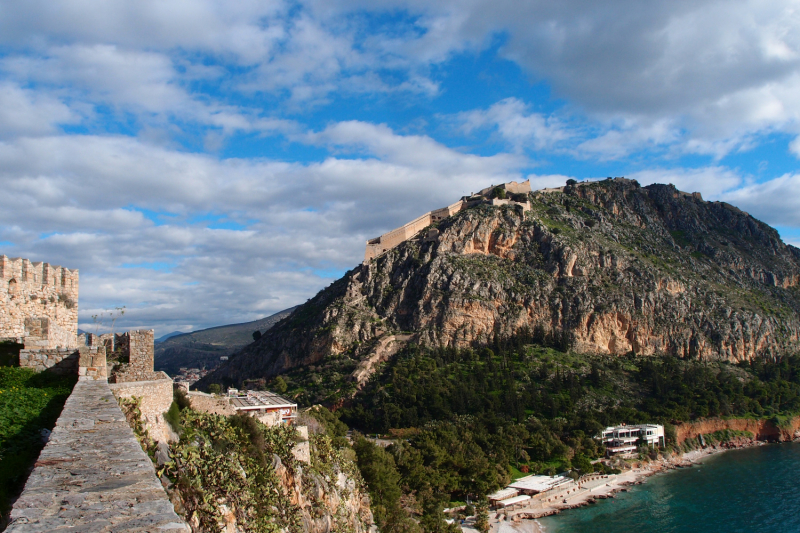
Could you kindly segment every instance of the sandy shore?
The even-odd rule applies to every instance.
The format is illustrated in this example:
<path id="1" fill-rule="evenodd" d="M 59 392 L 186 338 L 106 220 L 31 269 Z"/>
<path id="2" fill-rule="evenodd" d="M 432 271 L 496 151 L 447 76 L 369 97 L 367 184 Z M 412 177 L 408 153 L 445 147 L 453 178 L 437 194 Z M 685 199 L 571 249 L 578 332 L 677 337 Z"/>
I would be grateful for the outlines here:
<path id="1" fill-rule="evenodd" d="M 644 483 L 647 477 L 674 469 L 691 467 L 708 457 L 728 450 L 761 445 L 765 443 L 754 441 L 727 447 L 710 447 L 649 462 L 634 462 L 632 467 L 620 474 L 603 476 L 591 476 L 580 480 L 578 484 L 540 499 L 532 499 L 528 506 L 511 511 L 493 511 L 490 516 L 491 533 L 542 533 L 536 518 L 558 514 L 566 510 L 594 504 L 601 499 L 613 498 L 616 493 L 628 491 L 630 486 Z"/>

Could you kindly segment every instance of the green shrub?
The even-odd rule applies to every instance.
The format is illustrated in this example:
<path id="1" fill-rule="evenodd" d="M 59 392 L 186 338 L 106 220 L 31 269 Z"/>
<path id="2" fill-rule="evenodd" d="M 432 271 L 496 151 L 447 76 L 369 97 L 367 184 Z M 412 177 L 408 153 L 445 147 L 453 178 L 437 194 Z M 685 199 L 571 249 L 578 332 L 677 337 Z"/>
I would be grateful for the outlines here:
<path id="1" fill-rule="evenodd" d="M 498 199 L 506 199 L 507 195 L 506 194 L 506 190 L 501 187 L 497 186 L 499 187 L 495 187 L 492 191 L 492 197 Z"/>
<path id="2" fill-rule="evenodd" d="M 168 411 L 164 414 L 164 418 L 169 424 L 174 431 L 179 434 L 183 431 L 182 430 L 180 419 L 180 413 L 181 409 L 176 401 L 173 401 Z"/>

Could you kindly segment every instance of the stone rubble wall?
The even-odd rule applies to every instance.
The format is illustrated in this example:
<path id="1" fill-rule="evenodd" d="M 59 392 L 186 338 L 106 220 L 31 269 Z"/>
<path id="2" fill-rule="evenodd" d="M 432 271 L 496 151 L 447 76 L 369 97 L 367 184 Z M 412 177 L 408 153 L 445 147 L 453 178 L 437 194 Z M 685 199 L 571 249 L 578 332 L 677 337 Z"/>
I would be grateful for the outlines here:
<path id="1" fill-rule="evenodd" d="M 38 372 L 48 371 L 55 374 L 62 375 L 74 375 L 78 373 L 79 354 L 77 350 L 73 349 L 21 349 L 19 355 L 19 366 L 25 368 L 31 368 Z"/>
<path id="2" fill-rule="evenodd" d="M 157 442 L 167 442 L 177 440 L 177 436 L 163 417 L 169 409 L 173 401 L 173 383 L 171 379 L 158 379 L 160 380 L 114 383 L 108 385 L 116 398 L 140 398 L 140 408 L 142 419 L 151 437 Z"/>
<path id="3" fill-rule="evenodd" d="M 157 477 L 153 464 L 138 442 L 105 380 L 78 381 L 66 403 L 46 446 L 41 453 L 20 497 L 13 506 L 8 533 L 35 533 L 56 531 L 117 532 L 174 532 L 191 530 L 176 513 Z"/>
<path id="4" fill-rule="evenodd" d="M 10 258 L 0 254 L 0 338 L 17 340 L 29 347 L 56 348 L 77 348 L 78 301 L 79 279 L 78 271 L 20 258 Z M 29 346 L 26 340 L 26 319 L 49 319 L 47 330 L 53 337 L 48 337 L 46 343 L 42 345 L 42 338 L 33 339 L 38 344 Z"/>
<path id="5" fill-rule="evenodd" d="M 190 391 L 188 395 L 193 409 L 211 414 L 228 416 L 236 414 L 236 411 L 225 398 L 221 398 L 205 393 L 198 391 Z"/>
<path id="6" fill-rule="evenodd" d="M 81 347 L 77 349 L 21 349 L 19 356 L 19 366 L 25 368 L 31 368 L 38 372 L 46 371 L 61 375 L 78 375 L 80 380 L 106 379 L 106 361 L 105 350 L 101 347 Z"/>

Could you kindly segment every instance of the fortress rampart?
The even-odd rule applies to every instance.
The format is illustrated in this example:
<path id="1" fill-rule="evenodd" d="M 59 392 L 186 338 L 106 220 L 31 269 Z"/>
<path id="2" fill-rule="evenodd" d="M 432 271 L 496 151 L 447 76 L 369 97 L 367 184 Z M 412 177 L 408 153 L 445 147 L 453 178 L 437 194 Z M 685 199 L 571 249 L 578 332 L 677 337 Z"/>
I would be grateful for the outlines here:
<path id="1" fill-rule="evenodd" d="M 107 383 L 103 380 L 78 381 L 66 403 L 46 446 L 42 451 L 20 497 L 14 504 L 11 514 L 11 522 L 7 529 L 8 533 L 31 533 L 57 531 L 129 532 L 160 532 L 191 531 L 176 513 L 156 474 L 153 464 L 138 442 Z"/>
<path id="2" fill-rule="evenodd" d="M 190 531 L 189 527 L 180 519 L 163 489 L 150 459 L 140 446 L 115 399 L 137 397 L 145 426 L 155 440 L 164 441 L 176 438 L 163 417 L 173 401 L 173 382 L 164 372 L 154 372 L 154 330 L 131 331 L 121 334 L 77 335 L 78 272 L 45 263 L 34 263 L 25 259 L 10 259 L 3 255 L 0 259 L 0 340 L 12 340 L 24 345 L 19 354 L 19 366 L 42 372 L 78 375 L 78 382 L 67 401 L 51 435 L 11 512 L 8 532 L 83 531 Z"/>
<path id="3" fill-rule="evenodd" d="M 21 343 L 27 348 L 55 349 L 60 348 L 77 348 L 78 303 L 79 277 L 78 271 L 20 258 L 10 258 L 0 254 L 0 339 L 9 339 Z"/>
<path id="4" fill-rule="evenodd" d="M 529 202 L 517 202 L 511 199 L 489 198 L 497 187 L 511 194 L 526 194 L 531 192 L 530 180 L 519 183 L 513 181 L 498 185 L 494 185 L 482 190 L 475 195 L 466 196 L 451 205 L 424 214 L 410 222 L 400 227 L 390 231 L 376 238 L 368 240 L 366 244 L 364 263 L 368 262 L 372 259 L 414 237 L 425 228 L 459 212 L 463 209 L 479 204 L 500 205 L 517 204 L 523 206 L 523 211 L 530 208 Z"/>

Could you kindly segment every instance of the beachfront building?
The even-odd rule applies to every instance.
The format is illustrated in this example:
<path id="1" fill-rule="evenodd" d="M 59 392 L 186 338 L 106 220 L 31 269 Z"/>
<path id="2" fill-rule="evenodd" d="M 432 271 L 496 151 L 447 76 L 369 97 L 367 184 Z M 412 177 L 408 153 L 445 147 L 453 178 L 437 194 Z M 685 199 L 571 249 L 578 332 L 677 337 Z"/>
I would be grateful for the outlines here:
<path id="1" fill-rule="evenodd" d="M 487 496 L 490 505 L 496 505 L 500 502 L 520 495 L 518 489 L 506 488 L 497 491 Z"/>
<path id="2" fill-rule="evenodd" d="M 607 455 L 614 455 L 635 452 L 641 443 L 643 443 L 649 446 L 661 447 L 665 446 L 665 435 L 663 425 L 649 424 L 627 425 L 623 424 L 618 426 L 608 427 L 602 432 L 600 439 L 606 445 Z"/>
<path id="3" fill-rule="evenodd" d="M 571 479 L 561 475 L 554 476 L 538 475 L 530 475 L 516 480 L 506 488 L 516 490 L 525 495 L 533 495 L 549 491 L 563 486 L 571 482 Z"/>
<path id="4" fill-rule="evenodd" d="M 256 417 L 260 421 L 268 426 L 281 425 L 294 425 L 297 417 L 297 404 L 290 401 L 272 392 L 264 391 L 253 391 L 241 392 L 235 389 L 228 389 L 228 401 L 238 414 L 245 414 Z"/>

